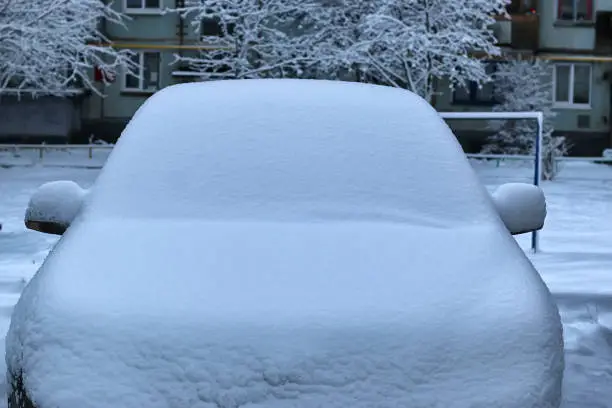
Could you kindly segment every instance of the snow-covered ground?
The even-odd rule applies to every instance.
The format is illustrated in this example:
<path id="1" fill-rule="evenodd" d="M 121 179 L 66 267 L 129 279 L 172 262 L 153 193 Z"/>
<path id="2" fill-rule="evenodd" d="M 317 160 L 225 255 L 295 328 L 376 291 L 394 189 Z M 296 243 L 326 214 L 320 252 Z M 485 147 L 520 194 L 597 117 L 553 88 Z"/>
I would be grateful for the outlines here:
<path id="1" fill-rule="evenodd" d="M 564 326 L 566 357 L 566 369 L 563 408 L 578 407 L 591 408 L 612 407 L 612 216 L 612 166 L 573 162 L 564 164 L 557 180 L 543 183 L 548 205 L 548 218 L 544 229 L 540 234 L 541 253 L 530 257 L 557 300 Z M 475 168 L 483 181 L 492 191 L 498 184 L 514 181 L 530 181 L 533 167 L 524 168 L 507 166 L 499 168 L 481 163 L 475 163 Z M 526 249 L 530 247 L 530 233 L 518 237 L 518 241 Z"/>
<path id="2" fill-rule="evenodd" d="M 612 407 L 612 216 L 612 166 L 577 163 L 567 163 L 557 181 L 545 183 L 549 214 L 545 228 L 541 235 L 541 252 L 531 258 L 558 301 L 565 329 L 566 355 L 566 372 L 564 396 L 564 408 L 585 408 Z M 0 235 L 0 331 L 6 331 L 11 310 L 23 286 L 36 270 L 57 238 L 26 230 L 23 225 L 23 214 L 29 197 L 38 186 L 44 182 L 61 179 L 72 179 L 85 188 L 93 183 L 106 156 L 106 152 L 97 151 L 90 160 L 87 150 L 67 152 L 45 152 L 44 160 L 45 166 L 26 166 L 38 161 L 38 152 L 0 152 L 0 222 L 4 225 Z M 494 163 L 474 162 L 474 166 L 485 184 L 493 191 L 500 183 L 530 180 L 532 168 L 519 165 L 503 165 L 497 168 Z M 519 242 L 525 249 L 529 248 L 529 235 L 518 236 Z M 62 167 L 74 164 L 80 168 Z"/>

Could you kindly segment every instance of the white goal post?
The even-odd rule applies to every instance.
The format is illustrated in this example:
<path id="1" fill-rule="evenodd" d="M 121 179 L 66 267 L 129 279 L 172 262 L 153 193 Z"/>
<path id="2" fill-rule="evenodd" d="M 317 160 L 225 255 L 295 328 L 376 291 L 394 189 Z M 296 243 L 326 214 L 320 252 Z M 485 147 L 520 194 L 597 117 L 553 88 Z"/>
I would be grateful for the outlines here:
<path id="1" fill-rule="evenodd" d="M 543 113 L 534 111 L 532 112 L 438 112 L 443 119 L 454 120 L 468 120 L 473 119 L 496 120 L 510 120 L 531 119 L 537 121 L 537 133 L 533 136 L 536 138 L 534 162 L 534 169 L 533 184 L 537 186 L 541 185 L 541 172 L 543 161 L 542 155 L 543 131 Z M 532 231 L 531 248 L 534 253 L 538 252 L 539 246 L 539 240 L 538 231 Z"/>

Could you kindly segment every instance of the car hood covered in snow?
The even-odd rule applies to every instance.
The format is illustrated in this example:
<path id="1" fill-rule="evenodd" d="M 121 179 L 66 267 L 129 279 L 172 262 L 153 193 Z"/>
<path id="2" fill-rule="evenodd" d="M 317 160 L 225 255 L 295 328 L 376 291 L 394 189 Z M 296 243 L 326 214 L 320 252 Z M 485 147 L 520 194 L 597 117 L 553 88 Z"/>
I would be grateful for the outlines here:
<path id="1" fill-rule="evenodd" d="M 561 322 L 547 288 L 504 226 L 447 125 L 427 103 L 411 92 L 375 86 L 319 81 L 264 80 L 190 84 L 167 88 L 150 98 L 131 120 L 73 223 L 28 286 L 15 309 L 7 341 L 7 363 L 13 375 L 22 375 L 24 386 L 41 408 L 298 407 L 469 407 L 539 408 L 558 407 L 563 364 Z"/>
<path id="2" fill-rule="evenodd" d="M 100 222 L 74 226 L 52 253 L 19 302 L 9 340 L 8 366 L 23 369 L 25 385 L 41 408 L 50 407 L 299 407 L 430 407 L 555 407 L 558 402 L 562 368 L 561 327 L 546 288 L 510 236 L 491 228 L 471 227 L 460 229 L 410 228 L 393 224 L 193 223 L 147 224 L 143 221 L 118 224 Z"/>

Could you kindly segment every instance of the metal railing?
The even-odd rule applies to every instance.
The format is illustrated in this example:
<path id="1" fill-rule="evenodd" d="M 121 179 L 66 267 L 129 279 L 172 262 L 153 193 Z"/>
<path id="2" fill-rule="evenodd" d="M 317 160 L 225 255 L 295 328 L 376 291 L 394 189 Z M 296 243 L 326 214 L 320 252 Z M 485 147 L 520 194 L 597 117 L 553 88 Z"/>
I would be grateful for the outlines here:
<path id="1" fill-rule="evenodd" d="M 86 151 L 89 158 L 93 158 L 93 152 L 96 150 L 108 151 L 113 149 L 114 144 L 60 144 L 56 145 L 36 144 L 0 144 L 0 151 L 8 151 L 18 155 L 20 151 L 37 151 L 37 155 L 39 159 L 44 159 L 45 153 L 62 151 L 77 150 Z M 533 155 L 520 155 L 469 153 L 465 155 L 471 159 L 487 160 L 496 161 L 498 166 L 502 161 L 533 161 Z M 612 163 L 612 157 L 557 157 L 556 160 L 561 162 L 568 161 L 577 161 L 601 163 Z"/>
<path id="2" fill-rule="evenodd" d="M 0 151 L 10 151 L 17 155 L 21 151 L 38 151 L 38 158 L 42 160 L 46 152 L 58 151 L 81 150 L 87 150 L 89 159 L 93 158 L 93 150 L 111 150 L 115 146 L 112 144 L 73 144 L 75 145 L 67 144 L 56 145 L 34 144 L 0 144 Z"/>
<path id="3" fill-rule="evenodd" d="M 497 166 L 499 167 L 500 163 L 504 161 L 533 161 L 533 155 L 517 155 L 495 154 L 484 154 L 480 153 L 476 154 L 469 153 L 465 155 L 471 159 L 487 160 L 496 161 Z M 572 161 L 598 163 L 612 163 L 612 157 L 573 157 L 562 156 L 554 158 L 558 162 L 567 162 Z"/>

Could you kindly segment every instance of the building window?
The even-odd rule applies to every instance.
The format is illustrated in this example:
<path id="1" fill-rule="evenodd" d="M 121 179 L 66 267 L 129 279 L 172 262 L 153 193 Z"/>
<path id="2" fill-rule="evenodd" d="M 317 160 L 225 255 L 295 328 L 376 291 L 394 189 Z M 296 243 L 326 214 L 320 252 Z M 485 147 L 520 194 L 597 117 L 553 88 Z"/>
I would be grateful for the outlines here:
<path id="1" fill-rule="evenodd" d="M 231 35 L 234 33 L 235 23 L 223 24 L 219 18 L 211 17 L 207 18 L 203 18 L 200 25 L 201 30 L 200 34 L 204 37 L 223 37 L 227 35 Z"/>
<path id="2" fill-rule="evenodd" d="M 124 7 L 126 11 L 134 11 L 138 12 L 145 11 L 159 11 L 161 8 L 161 0 L 124 0 Z"/>
<path id="3" fill-rule="evenodd" d="M 588 64 L 577 64 L 566 63 L 555 65 L 554 80 L 554 101 L 557 106 L 580 107 L 590 107 L 591 93 L 592 67 Z"/>
<path id="4" fill-rule="evenodd" d="M 159 52 L 138 52 L 133 57 L 134 62 L 138 68 L 134 74 L 126 73 L 124 77 L 124 89 L 128 91 L 139 91 L 154 92 L 160 88 L 160 76 L 161 60 Z"/>
<path id="5" fill-rule="evenodd" d="M 495 96 L 495 87 L 493 81 L 491 81 L 480 86 L 475 82 L 470 82 L 464 87 L 459 87 L 454 90 L 453 95 L 453 104 L 464 105 L 493 105 L 497 103 Z M 490 75 L 494 74 L 497 70 L 497 63 L 491 62 L 486 65 L 486 72 Z"/>
<path id="6" fill-rule="evenodd" d="M 593 21 L 593 0 L 558 0 L 557 7 L 557 19 L 565 21 Z"/>
<path id="7" fill-rule="evenodd" d="M 208 17 L 210 18 L 203 18 L 200 25 L 201 31 L 201 36 L 222 36 L 223 34 L 222 30 L 221 25 L 218 18 Z"/>

